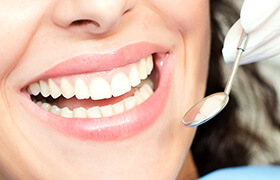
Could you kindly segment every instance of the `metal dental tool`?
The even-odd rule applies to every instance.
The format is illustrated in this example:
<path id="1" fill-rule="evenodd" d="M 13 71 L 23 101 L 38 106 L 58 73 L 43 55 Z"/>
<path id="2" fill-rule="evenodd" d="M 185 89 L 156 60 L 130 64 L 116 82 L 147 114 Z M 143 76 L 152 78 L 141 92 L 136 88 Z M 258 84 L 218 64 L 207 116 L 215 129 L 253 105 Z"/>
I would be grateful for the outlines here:
<path id="1" fill-rule="evenodd" d="M 243 30 L 237 49 L 237 54 L 230 73 L 229 76 L 224 92 L 221 92 L 215 93 L 206 97 L 194 105 L 184 116 L 182 120 L 182 123 L 186 126 L 191 127 L 195 127 L 204 123 L 208 121 L 214 117 L 220 112 L 222 111 L 227 104 L 229 100 L 229 94 L 231 90 L 233 82 L 233 80 L 236 74 L 242 54 L 245 50 L 249 36 L 250 35 L 246 34 Z"/>

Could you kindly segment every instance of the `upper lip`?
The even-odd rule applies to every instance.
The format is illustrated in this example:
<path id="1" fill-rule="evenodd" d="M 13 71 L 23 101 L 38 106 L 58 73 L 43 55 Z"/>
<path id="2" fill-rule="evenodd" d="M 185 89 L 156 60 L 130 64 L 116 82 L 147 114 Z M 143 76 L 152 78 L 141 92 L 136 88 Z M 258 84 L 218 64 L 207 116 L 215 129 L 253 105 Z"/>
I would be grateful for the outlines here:
<path id="1" fill-rule="evenodd" d="M 148 42 L 137 42 L 139 43 L 130 44 L 114 51 L 110 51 L 105 53 L 91 53 L 87 54 L 79 55 L 75 57 L 64 60 L 47 70 L 42 74 L 28 82 L 27 85 L 40 80 L 57 77 L 70 75 L 87 73 L 94 72 L 99 72 L 111 70 L 115 68 L 127 65 L 150 55 L 154 53 L 166 53 L 168 49 L 159 45 Z"/>

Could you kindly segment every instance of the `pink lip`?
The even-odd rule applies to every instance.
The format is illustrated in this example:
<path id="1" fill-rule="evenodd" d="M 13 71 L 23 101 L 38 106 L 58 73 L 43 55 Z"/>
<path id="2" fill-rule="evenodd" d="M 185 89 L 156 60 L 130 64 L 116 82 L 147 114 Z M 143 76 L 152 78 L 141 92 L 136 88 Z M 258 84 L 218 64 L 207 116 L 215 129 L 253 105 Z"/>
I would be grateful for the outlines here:
<path id="1" fill-rule="evenodd" d="M 128 45 L 117 50 L 104 53 L 106 54 L 88 54 L 82 55 L 68 59 L 56 65 L 42 74 L 43 75 L 35 78 L 37 79 L 33 79 L 32 82 L 46 78 L 64 76 L 75 74 L 87 73 L 92 72 L 98 72 L 111 70 L 116 67 L 120 67 L 134 62 L 142 58 L 144 58 L 156 52 L 161 53 L 167 52 L 167 49 L 161 46 L 155 44 L 144 42 L 139 42 L 134 44 Z"/>
<path id="2" fill-rule="evenodd" d="M 59 116 L 44 110 L 31 101 L 29 95 L 24 92 L 24 98 L 21 98 L 23 105 L 36 115 L 44 123 L 51 128 L 67 136 L 69 136 L 83 140 L 106 141 L 118 140 L 130 137 L 144 130 L 156 121 L 164 109 L 167 99 L 170 85 L 172 66 L 170 54 L 165 53 L 156 54 L 156 66 L 159 70 L 159 84 L 157 90 L 145 102 L 140 105 L 135 107 L 128 111 L 114 116 L 101 118 L 74 118 L 70 119 Z M 41 76 L 36 78 L 38 80 L 44 78 L 63 76 L 74 74 L 85 73 L 95 71 L 103 71 L 131 63 L 137 60 L 147 56 L 153 53 L 166 52 L 164 49 L 156 45 L 148 43 L 137 43 L 124 47 L 119 50 L 112 53 L 100 55 L 93 54 L 87 55 L 82 55 L 63 62 L 50 69 Z"/>

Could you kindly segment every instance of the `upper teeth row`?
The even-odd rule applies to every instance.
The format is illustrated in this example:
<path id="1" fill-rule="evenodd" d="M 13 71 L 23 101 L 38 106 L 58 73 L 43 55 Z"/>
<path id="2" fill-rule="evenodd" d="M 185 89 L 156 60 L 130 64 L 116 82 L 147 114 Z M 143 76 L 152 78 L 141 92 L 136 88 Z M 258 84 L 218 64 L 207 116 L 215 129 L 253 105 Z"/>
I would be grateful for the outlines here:
<path id="1" fill-rule="evenodd" d="M 42 96 L 47 97 L 50 95 L 54 98 L 58 98 L 61 95 L 68 99 L 74 96 L 78 99 L 88 99 L 89 97 L 94 100 L 106 99 L 108 98 L 120 96 L 130 91 L 131 90 L 131 86 L 134 87 L 140 84 L 141 80 L 146 79 L 148 75 L 152 72 L 154 66 L 153 61 L 152 54 L 149 57 L 141 59 L 139 62 L 133 64 L 130 69 L 128 76 L 123 72 L 117 72 L 112 78 L 110 83 L 102 77 L 93 78 L 87 86 L 86 82 L 83 79 L 79 78 L 75 80 L 74 84 L 71 84 L 70 81 L 63 77 L 60 81 L 60 86 L 55 83 L 53 79 L 48 79 L 48 82 L 41 80 L 28 86 L 27 90 L 31 94 L 37 96 L 40 92 Z"/>

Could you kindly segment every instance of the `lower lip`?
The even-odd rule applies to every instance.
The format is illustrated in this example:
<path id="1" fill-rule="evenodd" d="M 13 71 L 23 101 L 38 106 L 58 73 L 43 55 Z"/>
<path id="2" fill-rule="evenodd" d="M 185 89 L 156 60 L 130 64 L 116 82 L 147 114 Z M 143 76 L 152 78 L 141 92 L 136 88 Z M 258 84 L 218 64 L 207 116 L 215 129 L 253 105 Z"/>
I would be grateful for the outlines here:
<path id="1" fill-rule="evenodd" d="M 170 88 L 171 72 L 172 67 L 171 58 L 168 54 L 164 57 L 161 57 L 161 61 L 164 62 L 161 68 L 160 73 L 160 78 L 157 90 L 144 102 L 138 106 L 129 110 L 124 113 L 109 117 L 105 117 L 96 119 L 90 118 L 73 118 L 71 119 L 62 117 L 46 111 L 32 102 L 28 95 L 21 98 L 22 104 L 26 107 L 40 119 L 46 125 L 64 135 L 82 140 L 101 141 L 111 141 L 124 139 L 130 137 L 139 133 L 143 131 L 153 124 L 158 118 L 164 109 L 167 100 L 168 94 Z"/>

